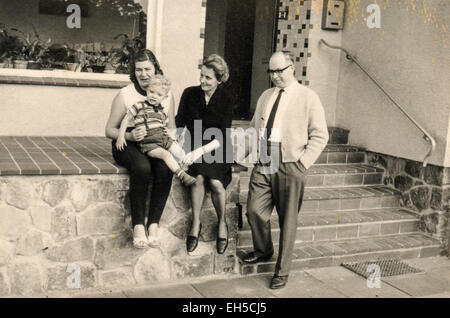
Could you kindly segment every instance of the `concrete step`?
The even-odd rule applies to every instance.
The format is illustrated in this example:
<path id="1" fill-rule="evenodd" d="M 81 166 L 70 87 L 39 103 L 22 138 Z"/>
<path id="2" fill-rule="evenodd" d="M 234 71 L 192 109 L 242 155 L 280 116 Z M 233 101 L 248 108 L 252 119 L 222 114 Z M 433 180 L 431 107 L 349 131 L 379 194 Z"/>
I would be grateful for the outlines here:
<path id="1" fill-rule="evenodd" d="M 400 203 L 400 192 L 394 189 L 381 185 L 373 186 L 345 187 L 313 188 L 306 188 L 303 200 L 301 211 L 305 212 L 328 211 L 353 210 L 390 207 L 399 207 Z M 242 204 L 247 204 L 248 191 L 241 191 L 239 201 Z"/>
<path id="2" fill-rule="evenodd" d="M 323 165 L 335 165 L 358 164 L 365 163 L 366 159 L 366 154 L 363 148 L 347 145 L 327 145 L 324 150 L 316 161 L 313 167 Z M 238 163 L 248 168 L 248 171 L 244 172 L 241 172 L 241 176 L 250 175 L 252 168 L 255 164 L 249 163 L 242 162 L 244 163 Z M 313 168 L 311 166 L 310 170 Z"/>
<path id="3" fill-rule="evenodd" d="M 348 140 L 349 130 L 337 127 L 328 127 L 329 138 L 328 143 L 331 144 L 347 144 Z M 239 127 L 245 129 L 247 129 L 250 125 L 250 121 L 246 120 L 233 120 L 232 123 L 232 127 L 236 127 L 235 128 Z"/>
<path id="4" fill-rule="evenodd" d="M 336 240 L 343 240 L 351 238 L 361 238 L 377 236 L 418 232 L 418 218 L 417 214 L 402 208 L 391 208 L 389 209 L 376 209 L 349 211 L 325 212 L 303 213 L 299 213 L 296 242 L 312 242 Z M 238 234 L 238 247 L 252 247 L 252 241 L 251 233 L 246 216 L 243 219 L 243 225 Z M 279 226 L 277 213 L 275 212 L 271 216 L 272 239 L 275 245 L 279 243 Z"/>
<path id="5" fill-rule="evenodd" d="M 291 270 L 298 269 L 333 266 L 337 266 L 345 262 L 366 261 L 370 260 L 391 258 L 400 259 L 406 259 L 422 257 L 431 257 L 439 255 L 439 241 L 424 234 L 415 232 L 417 233 L 400 234 L 387 236 L 332 241 L 322 242 L 313 242 L 297 243 L 294 250 Z M 252 250 L 252 248 L 239 248 L 237 254 L 239 258 L 240 268 L 240 274 L 245 275 L 258 273 L 273 272 L 277 257 L 277 251 L 278 247 L 274 247 L 276 251 L 271 260 L 254 264 L 246 264 L 241 260 L 244 255 Z"/>
<path id="6" fill-rule="evenodd" d="M 305 190 L 302 207 L 303 212 L 312 211 L 310 212 L 321 211 L 330 211 L 366 209 L 388 207 L 398 207 L 400 203 L 400 192 L 385 186 L 379 185 L 374 186 L 347 187 L 337 188 L 310 188 Z"/>
<path id="7" fill-rule="evenodd" d="M 334 164 L 332 165 L 315 165 L 308 169 L 308 175 L 306 187 L 336 187 L 349 186 L 370 185 L 381 184 L 384 170 L 380 168 L 374 167 L 364 164 L 354 164 L 338 165 Z M 250 174 L 240 174 L 240 191 L 248 191 L 248 187 L 250 179 Z"/>

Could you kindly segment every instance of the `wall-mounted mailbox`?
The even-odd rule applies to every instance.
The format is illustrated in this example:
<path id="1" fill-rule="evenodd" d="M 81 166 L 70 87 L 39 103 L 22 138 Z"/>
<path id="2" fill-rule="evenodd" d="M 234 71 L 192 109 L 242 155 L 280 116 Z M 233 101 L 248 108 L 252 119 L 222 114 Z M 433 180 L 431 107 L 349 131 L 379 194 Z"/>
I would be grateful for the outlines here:
<path id="1" fill-rule="evenodd" d="M 322 29 L 327 29 L 336 30 L 343 29 L 345 4 L 343 0 L 324 0 L 322 20 Z"/>

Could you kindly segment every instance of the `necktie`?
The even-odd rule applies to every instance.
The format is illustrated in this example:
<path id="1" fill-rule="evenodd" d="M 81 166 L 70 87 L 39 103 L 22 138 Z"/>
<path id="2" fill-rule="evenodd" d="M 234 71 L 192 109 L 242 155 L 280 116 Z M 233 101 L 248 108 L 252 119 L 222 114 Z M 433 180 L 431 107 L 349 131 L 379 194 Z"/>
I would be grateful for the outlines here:
<path id="1" fill-rule="evenodd" d="M 267 122 L 266 128 L 266 132 L 267 136 L 266 139 L 267 141 L 270 137 L 272 128 L 273 128 L 274 121 L 277 109 L 278 108 L 282 93 L 284 92 L 284 89 L 281 89 L 279 92 L 275 102 L 272 108 L 269 118 Z"/>

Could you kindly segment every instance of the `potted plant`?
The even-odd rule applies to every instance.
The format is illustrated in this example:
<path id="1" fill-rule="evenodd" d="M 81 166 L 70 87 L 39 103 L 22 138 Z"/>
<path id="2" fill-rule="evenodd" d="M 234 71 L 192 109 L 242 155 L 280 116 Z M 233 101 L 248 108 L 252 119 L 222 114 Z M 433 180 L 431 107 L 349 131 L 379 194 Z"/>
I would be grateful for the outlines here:
<path id="1" fill-rule="evenodd" d="M 119 51 L 116 49 L 112 48 L 108 53 L 106 57 L 106 61 L 104 73 L 114 74 L 120 65 L 119 57 L 117 53 Z"/>
<path id="2" fill-rule="evenodd" d="M 46 52 L 51 41 L 50 37 L 45 43 L 41 40 L 37 31 L 33 24 L 32 26 L 33 30 L 33 34 L 27 33 L 26 34 L 20 30 L 15 28 L 10 29 L 20 34 L 22 37 L 20 40 L 22 44 L 18 53 L 16 52 L 14 63 L 15 68 L 19 68 L 40 69 L 42 65 L 38 62 Z"/>
<path id="3" fill-rule="evenodd" d="M 66 69 L 71 71 L 75 71 L 77 72 L 82 70 L 88 62 L 87 58 L 87 54 L 79 47 L 76 47 L 76 45 L 67 43 L 64 45 L 67 49 L 67 55 L 64 59 L 64 65 Z"/>
<path id="4" fill-rule="evenodd" d="M 114 49 L 114 60 L 116 64 L 116 73 L 126 74 L 128 73 L 129 63 L 131 58 L 134 54 L 140 50 L 145 48 L 145 34 L 140 32 L 137 36 L 133 37 L 128 34 L 121 33 L 114 37 L 114 41 L 115 40 L 122 38 L 122 43 L 120 49 Z"/>
<path id="5" fill-rule="evenodd" d="M 23 50 L 23 44 L 17 35 L 12 34 L 11 29 L 8 29 L 5 24 L 0 24 L 0 55 L 2 63 L 5 63 L 3 67 L 7 66 L 6 65 L 6 61 L 8 61 L 8 65 L 12 65 L 12 61 L 15 57 L 20 55 Z"/>
<path id="6" fill-rule="evenodd" d="M 1 56 L 0 54 L 0 68 L 4 68 L 8 67 L 8 61 L 6 57 L 6 54 L 2 54 Z"/>
<path id="7" fill-rule="evenodd" d="M 87 55 L 87 58 L 88 64 L 87 68 L 91 68 L 94 73 L 101 73 L 104 71 L 106 64 L 106 60 L 107 58 L 102 52 L 98 51 L 99 52 L 94 52 Z"/>
<path id="8" fill-rule="evenodd" d="M 67 59 L 69 55 L 69 50 L 66 45 L 64 45 L 59 43 L 55 43 L 50 46 L 40 60 L 45 61 L 46 68 L 47 67 L 55 69 L 65 69 L 64 65 L 67 61 Z"/>

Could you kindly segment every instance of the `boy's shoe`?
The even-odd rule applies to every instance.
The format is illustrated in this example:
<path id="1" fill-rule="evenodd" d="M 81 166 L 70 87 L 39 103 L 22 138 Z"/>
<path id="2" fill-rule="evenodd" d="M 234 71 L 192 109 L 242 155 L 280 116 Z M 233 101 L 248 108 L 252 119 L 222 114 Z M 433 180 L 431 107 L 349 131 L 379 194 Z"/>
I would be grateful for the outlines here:
<path id="1" fill-rule="evenodd" d="M 181 181 L 184 185 L 188 187 L 191 186 L 196 183 L 196 179 L 188 174 L 180 168 L 175 172 L 176 175 Z"/>
<path id="2" fill-rule="evenodd" d="M 188 187 L 191 186 L 196 183 L 196 178 L 195 178 L 191 176 L 185 172 L 183 170 L 183 173 L 180 178 L 183 184 Z"/>

